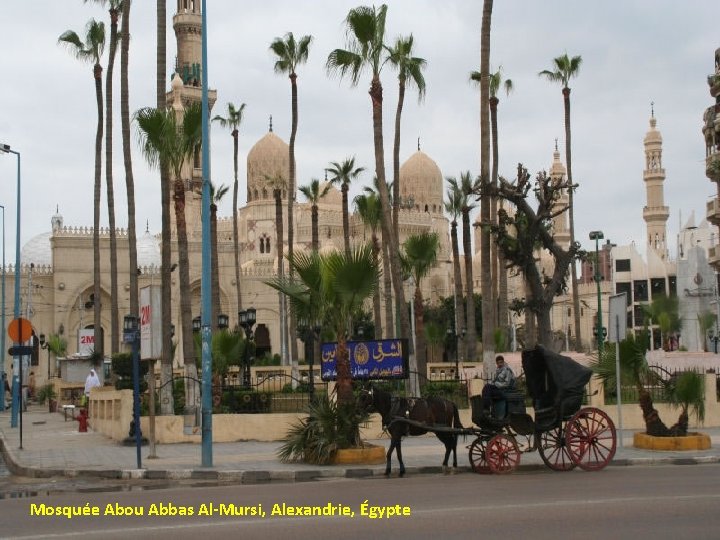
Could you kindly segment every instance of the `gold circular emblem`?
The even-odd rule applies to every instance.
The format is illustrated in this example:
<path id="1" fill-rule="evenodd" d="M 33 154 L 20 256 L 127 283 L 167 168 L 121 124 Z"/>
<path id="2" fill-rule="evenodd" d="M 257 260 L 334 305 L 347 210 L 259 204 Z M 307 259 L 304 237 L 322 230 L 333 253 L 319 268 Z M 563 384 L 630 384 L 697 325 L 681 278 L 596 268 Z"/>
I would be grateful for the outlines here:
<path id="1" fill-rule="evenodd" d="M 356 365 L 363 365 L 367 363 L 369 359 L 369 351 L 365 343 L 360 343 L 355 346 L 354 351 L 354 357 Z"/>

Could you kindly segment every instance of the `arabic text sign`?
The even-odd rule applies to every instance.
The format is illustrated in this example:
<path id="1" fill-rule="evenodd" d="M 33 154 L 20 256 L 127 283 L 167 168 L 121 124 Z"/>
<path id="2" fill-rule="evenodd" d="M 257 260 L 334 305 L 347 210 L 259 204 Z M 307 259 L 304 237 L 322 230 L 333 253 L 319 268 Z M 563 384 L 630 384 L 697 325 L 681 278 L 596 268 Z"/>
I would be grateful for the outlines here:
<path id="1" fill-rule="evenodd" d="M 406 339 L 386 339 L 370 341 L 347 341 L 349 355 L 351 375 L 353 379 L 388 379 L 407 378 L 409 373 L 408 364 L 408 348 Z M 321 347 L 321 376 L 323 380 L 335 380 L 337 376 L 336 361 L 337 343 L 323 343 Z"/>

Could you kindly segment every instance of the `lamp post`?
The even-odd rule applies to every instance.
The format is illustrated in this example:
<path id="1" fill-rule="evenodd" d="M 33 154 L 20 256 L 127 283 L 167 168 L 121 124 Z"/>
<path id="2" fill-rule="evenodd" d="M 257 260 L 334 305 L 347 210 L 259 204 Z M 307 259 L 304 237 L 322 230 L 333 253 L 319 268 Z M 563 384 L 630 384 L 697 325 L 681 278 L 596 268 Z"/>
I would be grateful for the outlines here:
<path id="1" fill-rule="evenodd" d="M 123 342 L 132 344 L 133 380 L 133 417 L 134 431 L 136 446 L 136 452 L 137 468 L 141 470 L 141 449 L 142 439 L 140 423 L 139 381 L 139 342 L 140 338 L 139 329 L 139 321 L 138 317 L 131 315 L 125 315 L 123 323 Z"/>
<path id="2" fill-rule="evenodd" d="M 217 326 L 219 330 L 223 330 L 228 328 L 229 326 L 229 316 L 225 314 L 219 314 L 218 317 Z"/>
<path id="3" fill-rule="evenodd" d="M 250 342 L 253 337 L 252 327 L 256 324 L 256 308 L 248 308 L 250 309 L 238 311 L 239 324 L 245 330 L 245 344 L 243 358 L 243 388 L 250 390 L 250 359 L 249 354 Z"/>
<path id="4" fill-rule="evenodd" d="M 597 331 L 596 329 L 597 336 L 598 356 L 602 355 L 603 337 L 602 315 L 601 306 L 601 287 L 600 282 L 602 278 L 600 272 L 599 249 L 599 240 L 604 238 L 603 231 L 591 231 L 589 235 L 590 240 L 595 240 L 595 251 L 596 255 L 594 279 L 595 279 L 597 286 L 598 309 L 597 314 Z"/>
<path id="5" fill-rule="evenodd" d="M 718 341 L 720 341 L 720 336 L 716 334 L 714 330 L 712 328 L 708 330 L 708 337 L 711 342 L 713 342 L 714 346 L 714 353 L 717 354 L 718 352 Z"/>
<path id="6" fill-rule="evenodd" d="M 17 159 L 17 180 L 16 225 L 16 242 L 15 265 L 14 319 L 20 318 L 20 250 L 21 214 L 21 156 L 19 152 L 12 150 L 10 146 L 6 144 L 0 143 L 0 153 L 11 153 L 16 155 Z M 11 427 L 17 427 L 19 405 L 20 383 L 18 376 L 13 373 L 12 390 L 12 402 Z M 14 361 L 19 368 L 22 359 L 21 356 L 16 356 Z M 6 328 L 3 326 L 3 334 Z"/>
<path id="7" fill-rule="evenodd" d="M 6 326 L 5 321 L 5 303 L 6 273 L 5 250 L 5 209 L 4 205 L 0 205 L 0 209 L 2 209 L 2 281 L 1 288 L 2 304 L 0 334 L 0 364 L 0 384 L 4 385 L 3 381 L 5 374 L 5 330 Z M 5 411 L 5 390 L 3 386 L 2 393 L 2 399 L 0 399 L 0 411 Z"/>

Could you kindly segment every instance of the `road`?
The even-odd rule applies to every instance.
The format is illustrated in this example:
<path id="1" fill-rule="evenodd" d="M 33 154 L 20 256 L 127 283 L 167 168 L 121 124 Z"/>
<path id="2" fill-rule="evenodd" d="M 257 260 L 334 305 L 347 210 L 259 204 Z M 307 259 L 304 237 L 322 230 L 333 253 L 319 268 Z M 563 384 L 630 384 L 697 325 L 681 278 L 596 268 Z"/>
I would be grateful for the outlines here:
<path id="1" fill-rule="evenodd" d="M 305 483 L 226 486 L 194 484 L 163 489 L 132 488 L 111 492 L 69 492 L 0 501 L 0 537 L 23 538 L 126 538 L 130 536 L 197 540 L 199 533 L 219 537 L 317 539 L 356 538 L 443 538 L 621 539 L 717 539 L 720 535 L 720 486 L 720 470 L 717 465 L 696 465 L 692 466 L 612 467 L 597 473 L 536 471 L 500 476 L 484 476 L 471 474 L 414 476 L 403 478 L 318 481 Z M 316 505 L 327 511 L 355 513 L 352 517 L 300 516 L 291 514 Z M 63 517 L 31 514 L 69 511 L 83 512 L 97 510 L 98 516 Z M 285 515 L 271 515 L 274 510 L 280 510 L 285 503 Z M 264 511 L 265 517 L 238 514 Z M 389 509 L 396 515 L 387 518 Z"/>

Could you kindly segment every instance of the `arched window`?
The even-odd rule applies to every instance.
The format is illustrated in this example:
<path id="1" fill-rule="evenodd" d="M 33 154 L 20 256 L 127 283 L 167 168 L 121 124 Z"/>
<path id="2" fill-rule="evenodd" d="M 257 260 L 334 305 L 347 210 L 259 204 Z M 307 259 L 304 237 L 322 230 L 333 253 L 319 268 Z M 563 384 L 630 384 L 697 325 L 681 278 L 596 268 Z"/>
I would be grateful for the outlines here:
<path id="1" fill-rule="evenodd" d="M 270 253 L 271 248 L 270 243 L 270 238 L 268 237 L 267 236 L 265 240 L 266 244 L 266 253 Z"/>

